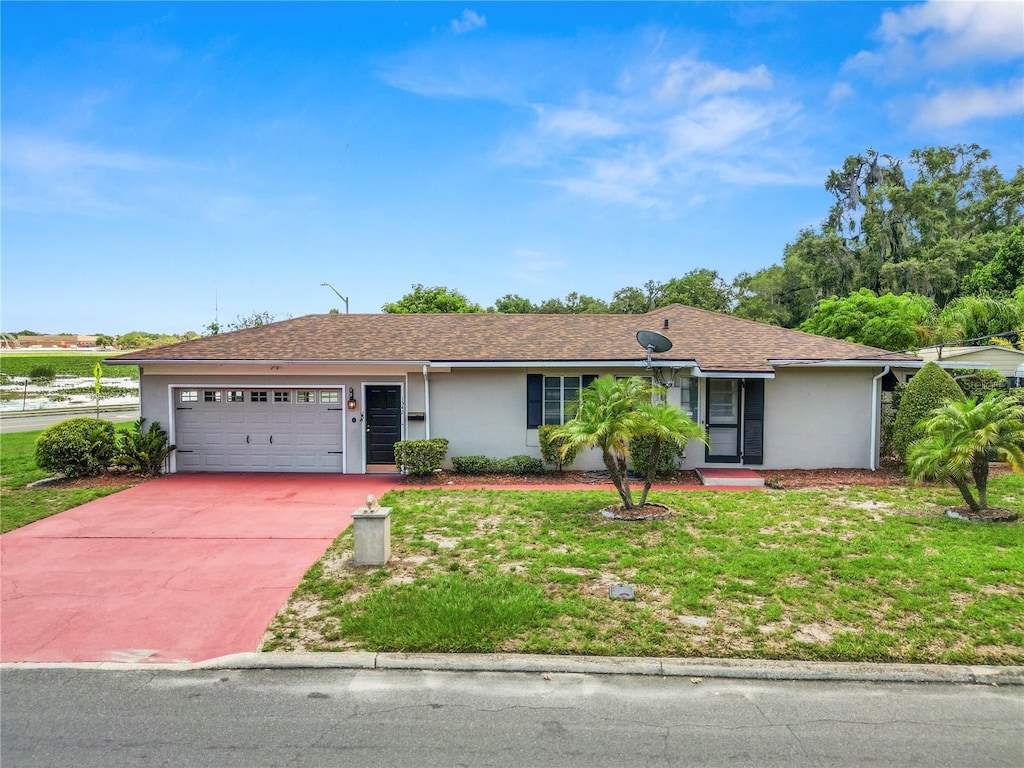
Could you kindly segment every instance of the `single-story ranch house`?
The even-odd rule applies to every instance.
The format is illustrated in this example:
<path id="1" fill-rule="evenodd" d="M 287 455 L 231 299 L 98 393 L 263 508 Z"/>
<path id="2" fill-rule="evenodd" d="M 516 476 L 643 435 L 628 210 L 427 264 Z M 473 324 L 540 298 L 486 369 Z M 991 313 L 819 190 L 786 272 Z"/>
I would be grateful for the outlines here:
<path id="1" fill-rule="evenodd" d="M 684 468 L 748 465 L 764 469 L 877 467 L 882 387 L 913 374 L 923 364 L 920 358 L 749 321 L 686 306 L 673 305 L 642 315 L 433 314 L 311 315 L 114 357 L 106 362 L 140 366 L 141 416 L 164 425 L 174 445 L 171 472 L 270 471 L 361 473 L 394 469 L 394 442 L 440 436 L 450 441 L 449 455 L 539 456 L 538 426 L 563 422 L 578 391 L 597 376 L 646 376 L 666 387 L 668 400 L 708 427 L 711 447 L 693 443 L 686 452 Z M 639 331 L 653 331 L 671 340 L 671 350 L 650 353 L 636 341 Z M 594 450 L 576 460 L 576 468 L 600 468 L 600 456 Z"/>

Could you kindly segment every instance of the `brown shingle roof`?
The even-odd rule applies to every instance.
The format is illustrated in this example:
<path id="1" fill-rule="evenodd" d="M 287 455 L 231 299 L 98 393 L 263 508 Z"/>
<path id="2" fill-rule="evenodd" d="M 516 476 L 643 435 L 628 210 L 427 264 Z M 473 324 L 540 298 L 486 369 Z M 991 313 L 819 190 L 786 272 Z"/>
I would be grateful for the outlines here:
<path id="1" fill-rule="evenodd" d="M 671 305 L 643 315 L 436 314 L 312 315 L 113 357 L 110 362 L 198 361 L 425 362 L 445 363 L 476 362 L 635 361 L 646 355 L 635 339 L 639 330 L 655 330 L 673 341 L 673 350 L 653 357 L 665 361 L 695 361 L 702 371 L 772 372 L 771 360 L 910 362 L 916 357 L 772 326 L 682 305 Z"/>

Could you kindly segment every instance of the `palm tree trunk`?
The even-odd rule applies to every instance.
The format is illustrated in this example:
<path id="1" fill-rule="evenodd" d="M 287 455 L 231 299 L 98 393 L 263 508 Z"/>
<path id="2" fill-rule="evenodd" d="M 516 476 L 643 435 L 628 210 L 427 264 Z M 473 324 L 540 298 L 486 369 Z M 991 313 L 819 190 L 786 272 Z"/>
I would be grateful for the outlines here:
<path id="1" fill-rule="evenodd" d="M 977 461 L 975 461 L 972 467 L 972 473 L 978 494 L 978 503 L 980 510 L 988 510 L 987 495 L 987 483 L 989 471 L 989 467 L 987 455 L 983 452 Z"/>
<path id="2" fill-rule="evenodd" d="M 662 440 L 655 439 L 652 445 L 647 472 L 643 489 L 639 504 L 641 510 L 646 505 L 649 492 L 656 476 L 658 464 L 662 447 Z"/>
<path id="3" fill-rule="evenodd" d="M 981 512 L 981 507 L 972 495 L 969 484 L 963 479 L 952 479 L 953 484 L 956 486 L 972 511 L 976 513 Z"/>
<path id="4" fill-rule="evenodd" d="M 608 450 L 602 450 L 602 457 L 608 471 L 614 486 L 619 494 L 625 509 L 633 509 L 634 506 L 627 477 L 617 461 L 615 456 Z"/>

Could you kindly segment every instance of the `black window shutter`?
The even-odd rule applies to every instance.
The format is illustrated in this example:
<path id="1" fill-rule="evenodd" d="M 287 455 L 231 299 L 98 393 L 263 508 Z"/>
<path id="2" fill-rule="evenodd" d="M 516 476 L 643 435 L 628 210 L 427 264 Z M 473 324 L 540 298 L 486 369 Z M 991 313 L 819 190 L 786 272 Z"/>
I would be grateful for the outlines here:
<path id="1" fill-rule="evenodd" d="M 744 464 L 759 465 L 763 464 L 764 458 L 763 443 L 764 421 L 764 408 L 765 404 L 763 379 L 746 379 L 744 383 L 743 442 L 743 460 Z"/>
<path id="2" fill-rule="evenodd" d="M 582 387 L 585 388 L 589 386 L 592 382 L 598 378 L 598 375 L 592 374 L 587 375 L 582 375 Z"/>
<path id="3" fill-rule="evenodd" d="M 543 376 L 540 374 L 527 374 L 527 429 L 536 429 L 541 425 L 543 409 Z"/>

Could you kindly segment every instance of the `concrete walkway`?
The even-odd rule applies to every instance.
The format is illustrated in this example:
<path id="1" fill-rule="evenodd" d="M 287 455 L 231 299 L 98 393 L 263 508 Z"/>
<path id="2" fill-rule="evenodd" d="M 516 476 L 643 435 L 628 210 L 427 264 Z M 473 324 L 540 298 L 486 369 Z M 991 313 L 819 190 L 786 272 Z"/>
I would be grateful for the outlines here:
<path id="1" fill-rule="evenodd" d="M 190 662 L 256 649 L 268 624 L 311 565 L 351 522 L 351 514 L 370 493 L 380 496 L 395 484 L 396 476 L 251 474 L 243 475 L 172 475 L 99 499 L 0 536 L 0 661 L 105 661 Z"/>

